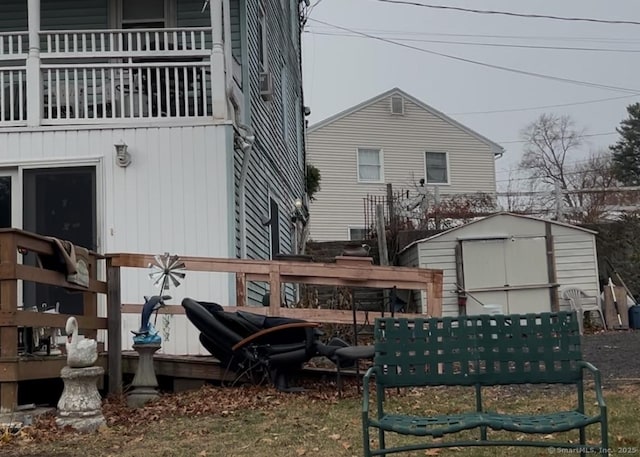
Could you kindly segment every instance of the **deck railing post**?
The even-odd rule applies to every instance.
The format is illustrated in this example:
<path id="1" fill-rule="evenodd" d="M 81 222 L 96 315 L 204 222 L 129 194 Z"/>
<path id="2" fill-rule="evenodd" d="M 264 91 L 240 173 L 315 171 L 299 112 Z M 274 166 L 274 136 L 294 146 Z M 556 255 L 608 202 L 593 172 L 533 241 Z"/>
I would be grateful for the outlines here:
<path id="1" fill-rule="evenodd" d="M 17 405 L 18 392 L 17 373 L 18 343 L 18 330 L 15 321 L 12 325 L 0 326 L 0 360 L 8 361 L 5 372 L 0 371 L 0 375 L 9 380 L 0 383 L 0 413 L 13 411 Z M 0 281 L 0 314 L 15 316 L 17 309 L 17 279 L 5 279 Z M 0 262 L 6 266 L 15 265 L 17 258 L 15 234 L 8 233 L 0 235 Z"/>
<path id="2" fill-rule="evenodd" d="M 269 274 L 270 288 L 269 316 L 279 316 L 282 299 L 281 278 L 279 265 L 272 262 Z"/>
<path id="3" fill-rule="evenodd" d="M 121 329 L 121 274 L 120 267 L 113 266 L 113 257 L 107 258 L 107 279 L 108 285 L 107 304 L 108 326 L 108 358 L 109 394 L 120 394 L 122 391 L 122 352 Z"/>

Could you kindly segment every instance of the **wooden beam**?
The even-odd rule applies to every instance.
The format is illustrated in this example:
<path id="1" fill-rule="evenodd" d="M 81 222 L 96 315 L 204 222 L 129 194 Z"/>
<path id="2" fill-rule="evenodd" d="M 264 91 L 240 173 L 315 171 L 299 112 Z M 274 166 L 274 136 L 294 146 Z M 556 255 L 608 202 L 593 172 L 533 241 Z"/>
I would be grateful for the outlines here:
<path id="1" fill-rule="evenodd" d="M 247 279 L 245 273 L 236 273 L 236 306 L 246 306 L 246 283 Z"/>
<path id="2" fill-rule="evenodd" d="M 186 270 L 195 271 L 242 273 L 248 273 L 269 275 L 272 263 L 280 265 L 281 274 L 287 276 L 343 277 L 357 279 L 363 279 L 362 267 L 341 266 L 333 263 L 317 263 L 286 261 L 254 260 L 198 257 L 186 256 L 180 258 L 185 264 Z M 430 279 L 434 273 L 441 270 L 390 266 L 373 266 L 368 269 L 371 273 L 371 279 L 400 279 L 419 280 Z M 114 266 L 137 268 L 147 268 L 148 264 L 155 262 L 154 256 L 146 254 L 119 254 L 107 254 L 112 260 Z"/>
<path id="3" fill-rule="evenodd" d="M 350 287 L 388 288 L 396 287 L 401 290 L 405 290 L 424 289 L 425 285 L 425 280 L 412 281 L 385 280 L 387 279 L 359 281 L 349 280 L 340 277 L 334 278 L 303 276 L 284 276 L 282 281 L 288 283 L 302 283 L 310 285 L 330 285 Z M 247 281 L 269 282 L 269 278 L 263 275 L 246 274 Z"/>
<path id="4" fill-rule="evenodd" d="M 121 332 L 121 274 L 120 267 L 114 266 L 110 257 L 107 261 L 107 282 L 109 286 L 107 296 L 108 334 L 108 355 L 109 389 L 109 394 L 118 394 L 122 393 L 122 360 L 121 353 L 122 349 Z"/>
<path id="5" fill-rule="evenodd" d="M 18 279 L 57 286 L 80 291 L 99 293 L 107 293 L 107 283 L 100 281 L 94 279 L 90 279 L 88 288 L 66 281 L 64 273 L 27 265 L 3 263 L 0 263 L 0 280 L 14 280 Z"/>
<path id="6" fill-rule="evenodd" d="M 280 307 L 278 316 L 283 317 L 299 319 L 320 323 L 352 324 L 352 312 L 348 310 L 322 309 L 312 308 L 292 308 Z M 245 306 L 241 307 L 233 306 L 224 306 L 224 311 L 229 312 L 243 311 L 266 316 L 270 316 L 270 308 L 259 306 Z M 356 314 L 358 324 L 372 323 L 375 317 L 382 317 L 382 312 L 367 311 L 358 311 Z M 184 315 L 185 311 L 183 307 L 179 305 L 168 305 L 157 311 L 161 314 L 178 315 Z M 122 313 L 140 314 L 142 310 L 143 305 L 127 304 L 122 306 Z M 398 317 L 406 317 L 411 318 L 424 317 L 424 314 L 418 313 L 395 313 L 394 315 Z"/>
<path id="7" fill-rule="evenodd" d="M 20 310 L 14 313 L 14 324 L 18 326 L 37 327 L 47 327 L 64 328 L 67 320 L 72 315 L 27 311 Z M 87 330 L 84 334 L 86 337 L 90 337 L 91 331 L 98 329 L 108 329 L 108 319 L 94 316 L 73 316 L 77 318 L 79 329 Z M 2 319 L 0 319 L 1 326 Z M 95 336 L 90 338 L 95 338 Z"/>
<path id="8" fill-rule="evenodd" d="M 555 260 L 554 239 L 553 239 L 551 222 L 547 221 L 545 224 L 546 257 L 548 273 L 548 279 L 550 284 L 557 284 L 557 277 Z M 549 288 L 549 290 L 551 309 L 552 312 L 557 312 L 560 310 L 558 286 Z"/>
<path id="9" fill-rule="evenodd" d="M 273 265 L 269 274 L 270 293 L 270 297 L 269 308 L 271 316 L 276 316 L 280 315 L 280 310 L 282 302 L 282 293 L 280 271 L 278 265 Z"/>
<path id="10" fill-rule="evenodd" d="M 5 361 L 0 359 L 0 382 L 3 386 L 8 383 L 29 380 L 46 379 L 59 378 L 61 369 L 67 365 L 67 360 L 65 355 L 60 356 L 31 356 L 27 358 L 18 358 L 13 361 Z M 106 354 L 100 353 L 95 365 L 103 367 L 106 372 L 107 364 L 107 359 Z"/>
<path id="11" fill-rule="evenodd" d="M 18 330 L 16 325 L 7 327 L 0 327 L 0 360 L 7 360 L 16 359 L 18 355 Z M 17 309 L 18 292 L 17 287 L 17 281 L 13 280 L 0 280 L 0 312 L 7 313 L 15 313 Z M 0 413 L 13 411 L 17 405 L 18 397 L 18 384 L 14 381 L 0 383 Z M 17 252 L 15 234 L 11 233 L 5 233 L 0 236 L 0 264 L 15 263 L 17 260 Z"/>
<path id="12" fill-rule="evenodd" d="M 236 375 L 222 366 L 218 360 L 211 356 L 179 356 L 163 354 L 154 354 L 154 366 L 156 375 L 161 376 L 167 376 L 177 378 L 210 380 L 217 381 L 222 380 L 231 381 L 235 379 Z M 122 355 L 124 373 L 133 374 L 136 372 L 138 361 L 138 354 L 133 351 L 124 351 Z"/>

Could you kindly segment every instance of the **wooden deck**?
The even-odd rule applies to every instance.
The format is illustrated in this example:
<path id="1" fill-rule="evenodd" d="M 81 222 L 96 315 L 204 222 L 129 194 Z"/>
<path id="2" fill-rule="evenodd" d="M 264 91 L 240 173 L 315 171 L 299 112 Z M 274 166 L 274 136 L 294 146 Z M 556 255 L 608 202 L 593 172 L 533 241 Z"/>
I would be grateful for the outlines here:
<path id="1" fill-rule="evenodd" d="M 172 378 L 201 380 L 212 381 L 232 381 L 235 377 L 233 372 L 225 374 L 225 368 L 221 366 L 219 360 L 212 356 L 177 355 L 159 354 L 154 354 L 154 365 L 157 376 L 164 376 Z M 134 351 L 123 351 L 122 356 L 122 371 L 126 374 L 135 374 L 138 362 L 138 354 Z"/>
<path id="2" fill-rule="evenodd" d="M 107 329 L 107 319 L 98 317 L 97 312 L 98 294 L 107 294 L 107 283 L 97 279 L 98 262 L 105 258 L 94 252 L 89 252 L 86 265 L 89 276 L 88 288 L 68 281 L 66 272 L 23 264 L 23 256 L 30 252 L 41 258 L 56 258 L 59 254 L 53 239 L 16 229 L 0 229 L 0 412 L 12 412 L 17 406 L 19 381 L 57 378 L 66 361 L 66 357 L 55 357 L 21 356 L 18 350 L 18 327 L 36 327 L 63 328 L 69 315 L 43 313 L 24 310 L 22 302 L 18 307 L 18 289 L 20 281 L 26 281 L 71 289 L 83 293 L 84 311 L 83 316 L 77 316 L 78 324 L 87 338 L 96 338 L 98 329 Z M 105 355 L 99 361 L 106 368 Z"/>
<path id="3" fill-rule="evenodd" d="M 66 361 L 65 356 L 24 356 L 18 352 L 18 328 L 23 327 L 64 328 L 68 315 L 25 311 L 23 303 L 18 303 L 20 282 L 27 281 L 72 289 L 83 293 L 84 311 L 77 318 L 79 326 L 87 338 L 96 338 L 98 330 L 106 329 L 108 333 L 108 353 L 101 353 L 98 364 L 105 368 L 109 380 L 108 393 L 122 393 L 123 373 L 134 373 L 138 357 L 132 352 L 122 352 L 122 311 L 140 313 L 141 304 L 123 304 L 121 298 L 121 268 L 147 269 L 149 264 L 155 261 L 154 255 L 121 253 L 102 255 L 92 252 L 88 253 L 89 286 L 85 287 L 68 281 L 66 272 L 22 264 L 23 256 L 29 253 L 44 257 L 57 256 L 56 243 L 50 238 L 16 229 L 0 229 L 0 412 L 13 412 L 17 406 L 18 386 L 21 381 L 57 378 Z M 264 315 L 299 318 L 310 322 L 350 324 L 354 321 L 352 311 L 310 308 L 289 308 L 282 306 L 283 284 L 295 283 L 352 287 L 393 288 L 424 291 L 427 307 L 421 310 L 423 315 L 440 316 L 442 311 L 442 270 L 372 265 L 371 258 L 337 257 L 335 263 L 320 263 L 280 260 L 276 261 L 196 257 L 181 257 L 188 271 L 235 274 L 238 307 L 228 307 L 229 311 L 244 309 Z M 214 381 L 223 379 L 224 370 L 213 357 L 179 356 L 155 354 L 156 375 L 175 378 Z M 269 307 L 246 307 L 247 284 L 250 280 L 269 283 L 270 303 Z M 106 294 L 107 317 L 97 317 L 98 294 Z M 357 323 L 371 322 L 381 313 L 371 312 L 356 312 Z M 106 262 L 106 278 L 98 278 L 98 262 Z M 181 306 L 169 306 L 161 312 L 180 314 L 184 312 Z"/>
<path id="4" fill-rule="evenodd" d="M 172 355 L 166 354 L 154 354 L 154 366 L 156 375 L 171 378 L 176 386 L 179 381 L 184 380 L 215 382 L 225 381 L 232 382 L 235 378 L 235 372 L 228 373 L 215 357 L 211 356 Z M 306 366 L 300 371 L 303 376 L 328 376 L 335 379 L 337 369 L 328 361 L 326 367 Z M 134 351 L 124 351 L 122 355 L 122 366 L 123 374 L 134 375 L 138 365 L 138 354 Z M 348 376 L 357 374 L 355 369 L 342 369 L 342 376 Z M 364 371 L 360 369 L 359 374 L 363 375 Z"/>

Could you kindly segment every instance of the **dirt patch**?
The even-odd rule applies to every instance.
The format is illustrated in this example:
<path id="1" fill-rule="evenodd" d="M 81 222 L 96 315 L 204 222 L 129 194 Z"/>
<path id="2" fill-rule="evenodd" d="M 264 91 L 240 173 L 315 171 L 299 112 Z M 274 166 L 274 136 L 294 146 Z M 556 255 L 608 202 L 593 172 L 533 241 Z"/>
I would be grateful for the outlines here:
<path id="1" fill-rule="evenodd" d="M 610 382 L 614 380 L 632 380 L 640 382 L 640 331 L 635 330 L 627 331 L 610 331 L 583 335 L 582 346 L 583 358 L 597 367 L 600 371 L 604 383 Z"/>

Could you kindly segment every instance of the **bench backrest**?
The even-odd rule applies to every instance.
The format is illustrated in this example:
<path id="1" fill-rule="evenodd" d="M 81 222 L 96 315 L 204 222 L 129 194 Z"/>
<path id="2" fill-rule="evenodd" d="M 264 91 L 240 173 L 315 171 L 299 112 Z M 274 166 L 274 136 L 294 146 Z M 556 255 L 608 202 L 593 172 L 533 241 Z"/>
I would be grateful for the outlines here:
<path id="1" fill-rule="evenodd" d="M 532 383 L 573 383 L 583 378 L 576 362 L 582 360 L 578 324 L 575 312 L 560 312 L 522 315 L 488 315 L 433 318 L 376 318 L 374 331 L 375 345 L 374 365 L 378 371 L 376 379 L 379 384 L 390 387 L 436 385 L 486 385 Z"/>

